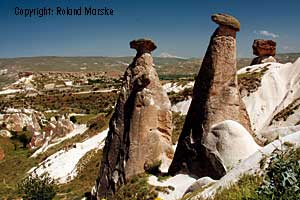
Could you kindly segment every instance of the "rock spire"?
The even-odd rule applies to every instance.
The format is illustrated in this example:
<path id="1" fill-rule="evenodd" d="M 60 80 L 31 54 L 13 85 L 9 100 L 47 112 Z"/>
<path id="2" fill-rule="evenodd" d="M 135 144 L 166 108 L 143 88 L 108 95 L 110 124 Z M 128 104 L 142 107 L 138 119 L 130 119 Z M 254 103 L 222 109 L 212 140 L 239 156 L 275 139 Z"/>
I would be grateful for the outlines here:
<path id="1" fill-rule="evenodd" d="M 252 46 L 253 50 L 253 54 L 257 56 L 257 57 L 252 60 L 251 65 L 259 64 L 269 62 L 276 62 L 276 60 L 274 57 L 276 54 L 276 42 L 272 40 L 269 40 L 255 39 Z"/>
<path id="2" fill-rule="evenodd" d="M 230 15 L 222 14 L 214 14 L 211 19 L 220 26 L 215 31 L 212 36 L 206 53 L 198 75 L 195 82 L 192 101 L 188 112 L 182 132 L 180 136 L 174 158 L 168 172 L 172 175 L 179 173 L 188 173 L 199 177 L 208 176 L 217 180 L 226 173 L 222 161 L 220 160 L 206 148 L 207 141 L 204 141 L 209 133 L 212 126 L 226 120 L 232 120 L 240 123 L 249 131 L 251 131 L 249 119 L 246 110 L 239 93 L 236 71 L 236 32 L 240 30 L 240 24 L 238 20 Z"/>
<path id="3" fill-rule="evenodd" d="M 126 183 L 132 177 L 156 165 L 162 170 L 167 171 L 173 157 L 173 150 L 171 145 L 172 119 L 171 105 L 166 92 L 162 88 L 155 68 L 154 67 L 151 51 L 155 50 L 156 46 L 152 40 L 146 39 L 140 39 L 130 42 L 130 47 L 136 49 L 137 53 L 131 64 L 127 68 L 123 77 L 123 82 L 120 94 L 112 117 L 109 124 L 109 132 L 105 144 L 99 175 L 96 182 L 96 186 L 95 199 L 107 198 L 115 193 L 121 185 Z"/>

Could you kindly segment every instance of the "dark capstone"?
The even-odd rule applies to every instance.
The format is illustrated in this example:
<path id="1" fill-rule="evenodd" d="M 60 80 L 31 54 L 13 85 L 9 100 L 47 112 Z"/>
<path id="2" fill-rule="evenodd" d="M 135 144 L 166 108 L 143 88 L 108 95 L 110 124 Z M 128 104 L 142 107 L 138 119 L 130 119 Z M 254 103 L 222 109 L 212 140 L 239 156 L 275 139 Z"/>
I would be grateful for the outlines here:
<path id="1" fill-rule="evenodd" d="M 222 14 L 218 13 L 220 14 L 215 14 L 211 17 L 214 22 L 220 25 L 231 27 L 231 28 L 236 30 L 237 31 L 241 30 L 240 29 L 240 22 L 234 17 L 230 15 L 226 14 Z"/>
<path id="2" fill-rule="evenodd" d="M 137 39 L 139 40 L 134 40 L 130 42 L 130 48 L 135 49 L 136 49 L 138 54 L 141 53 L 139 54 L 146 53 L 150 53 L 157 48 L 157 47 L 154 42 L 150 39 Z"/>

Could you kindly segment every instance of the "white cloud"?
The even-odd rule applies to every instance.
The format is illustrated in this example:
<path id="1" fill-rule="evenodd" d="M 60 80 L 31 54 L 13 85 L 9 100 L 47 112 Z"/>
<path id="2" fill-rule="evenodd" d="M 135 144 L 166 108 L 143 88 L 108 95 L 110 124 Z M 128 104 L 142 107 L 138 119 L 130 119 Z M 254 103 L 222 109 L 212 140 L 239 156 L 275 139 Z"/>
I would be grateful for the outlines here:
<path id="1" fill-rule="evenodd" d="M 288 46 L 283 46 L 283 48 L 282 46 L 283 50 L 289 50 L 291 48 Z"/>
<path id="2" fill-rule="evenodd" d="M 278 38 L 280 36 L 277 34 L 273 33 L 266 30 L 261 30 L 259 31 L 254 31 L 255 34 L 257 34 L 265 36 L 274 38 Z"/>
<path id="3" fill-rule="evenodd" d="M 295 51 L 296 51 L 296 48 L 292 46 L 284 45 L 283 45 L 281 49 L 284 51 L 290 51 L 288 52 Z"/>

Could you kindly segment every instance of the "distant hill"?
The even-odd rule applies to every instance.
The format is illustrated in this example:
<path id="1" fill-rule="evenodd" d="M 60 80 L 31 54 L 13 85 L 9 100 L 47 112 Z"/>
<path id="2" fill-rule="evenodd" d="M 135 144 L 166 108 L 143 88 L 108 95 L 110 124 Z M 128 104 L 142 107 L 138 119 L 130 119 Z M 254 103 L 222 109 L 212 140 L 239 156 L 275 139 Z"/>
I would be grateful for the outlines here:
<path id="1" fill-rule="evenodd" d="M 35 57 L 13 58 L 4 58 L 0 59 L 0 70 L 4 69 L 8 69 L 8 73 L 4 75 L 0 75 L 0 88 L 7 84 L 14 82 L 17 78 L 18 72 L 23 71 L 66 71 L 70 72 L 87 71 L 94 71 L 115 72 L 118 74 L 123 74 L 124 70 L 132 60 L 131 56 L 123 57 L 58 57 L 50 56 L 48 57 Z M 165 78 L 167 79 L 173 76 L 180 77 L 191 77 L 198 73 L 202 60 L 197 58 L 186 59 L 171 57 L 155 57 L 154 59 L 157 70 L 161 78 Z M 289 53 L 287 54 L 279 54 L 276 56 L 279 62 L 285 63 L 288 62 L 294 62 L 300 55 L 300 53 Z M 238 68 L 248 66 L 251 62 L 252 58 L 238 58 Z"/>

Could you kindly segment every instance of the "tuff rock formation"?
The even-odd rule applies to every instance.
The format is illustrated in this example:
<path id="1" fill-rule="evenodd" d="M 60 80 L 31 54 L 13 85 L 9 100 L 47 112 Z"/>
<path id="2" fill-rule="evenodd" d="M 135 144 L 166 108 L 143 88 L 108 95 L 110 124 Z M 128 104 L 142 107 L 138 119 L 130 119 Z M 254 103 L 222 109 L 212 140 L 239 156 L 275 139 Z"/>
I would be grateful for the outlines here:
<path id="1" fill-rule="evenodd" d="M 143 39 L 130 41 L 130 47 L 137 50 L 136 56 L 126 70 L 123 79 L 123 83 L 119 97 L 112 117 L 109 124 L 109 131 L 103 152 L 103 157 L 98 178 L 96 182 L 96 194 L 93 194 L 95 199 L 100 199 L 109 197 L 123 184 L 133 176 L 143 172 L 158 163 L 162 162 L 161 167 L 167 169 L 173 157 L 173 150 L 171 144 L 172 120 L 171 105 L 167 95 L 161 85 L 156 71 L 154 67 L 151 51 L 156 50 L 156 45 L 151 40 Z"/>
<path id="2" fill-rule="evenodd" d="M 0 146 L 0 161 L 1 161 L 5 159 L 5 155 L 4 151 Z"/>
<path id="3" fill-rule="evenodd" d="M 74 125 L 67 117 L 63 116 L 59 116 L 57 120 L 52 116 L 51 121 L 47 121 L 43 113 L 37 111 L 32 109 L 7 109 L 3 115 L 0 115 L 0 126 L 2 126 L 7 130 L 0 130 L 0 136 L 11 137 L 13 135 L 9 132 L 18 132 L 27 131 L 32 134 L 32 138 L 29 144 L 29 148 L 34 149 L 40 147 L 46 142 L 50 143 L 55 139 L 63 137 L 75 129 Z"/>
<path id="4" fill-rule="evenodd" d="M 25 128 L 29 131 L 33 133 L 34 132 L 39 131 L 41 130 L 40 121 L 43 117 L 44 116 L 40 113 L 35 111 L 29 112 L 27 112 L 16 110 L 17 111 L 13 113 L 9 113 L 5 114 L 3 118 L 3 122 L 8 130 L 10 131 L 14 131 L 18 132 L 23 130 Z"/>
<path id="5" fill-rule="evenodd" d="M 253 59 L 250 65 L 263 64 L 261 63 L 272 62 L 276 62 L 276 60 L 274 57 L 276 54 L 276 42 L 272 40 L 269 40 L 255 39 L 252 46 L 253 50 L 253 54 L 257 56 L 257 57 Z"/>
<path id="6" fill-rule="evenodd" d="M 262 148 L 258 145 L 257 145 L 253 138 L 247 130 L 241 125 L 237 122 L 230 120 L 226 120 L 212 126 L 208 134 L 205 135 L 203 139 L 203 145 L 209 153 L 209 158 L 213 165 L 219 166 L 220 174 L 223 171 L 227 172 L 235 166 L 241 161 L 247 158 L 253 154 L 258 150 Z M 194 183 L 186 190 L 185 195 L 189 193 L 193 193 L 194 191 L 198 191 L 202 189 L 207 187 L 216 181 L 208 177 L 202 177 Z"/>
<path id="7" fill-rule="evenodd" d="M 31 149 L 34 149 L 40 147 L 46 142 L 51 143 L 54 139 L 63 137 L 75 129 L 74 124 L 68 119 L 63 116 L 57 119 L 57 120 L 53 117 L 50 122 L 48 122 L 46 126 L 43 128 L 43 132 L 39 131 L 37 131 L 33 132 L 33 135 L 31 141 L 29 145 Z"/>
<path id="8" fill-rule="evenodd" d="M 250 133 L 240 124 L 238 122 L 230 120 L 225 120 L 212 126 L 209 131 L 208 134 L 204 134 L 202 144 L 209 153 L 209 158 L 213 165 L 219 165 L 219 163 L 213 163 L 217 161 L 221 163 L 224 168 L 219 171 L 227 171 L 235 166 L 240 161 L 245 159 L 257 151 L 261 146 L 257 145 Z"/>
<path id="9" fill-rule="evenodd" d="M 200 177 L 208 176 L 214 179 L 218 179 L 226 173 L 222 161 L 216 161 L 215 156 L 203 145 L 206 141 L 203 139 L 208 137 L 211 126 L 225 120 L 233 120 L 238 122 L 244 126 L 248 131 L 251 131 L 249 119 L 244 105 L 240 97 L 236 73 L 236 33 L 241 28 L 238 20 L 231 16 L 223 14 L 214 14 L 211 19 L 219 25 L 212 36 L 200 70 L 195 82 L 192 101 L 188 112 L 182 132 L 180 136 L 174 158 L 168 172 L 172 175 L 179 173 L 188 173 Z"/>

